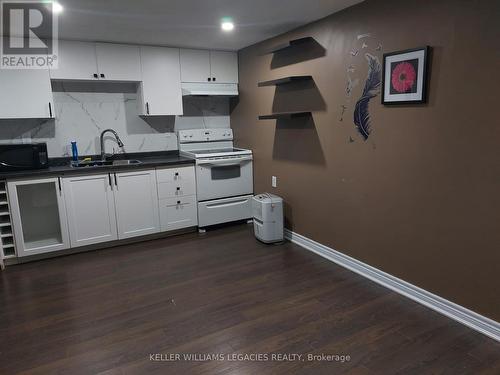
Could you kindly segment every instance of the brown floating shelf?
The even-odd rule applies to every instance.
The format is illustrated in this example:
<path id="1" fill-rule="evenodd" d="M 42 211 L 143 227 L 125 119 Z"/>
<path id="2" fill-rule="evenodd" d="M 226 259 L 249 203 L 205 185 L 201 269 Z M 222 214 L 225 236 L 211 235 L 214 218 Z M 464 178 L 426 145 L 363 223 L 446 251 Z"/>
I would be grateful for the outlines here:
<path id="1" fill-rule="evenodd" d="M 258 83 L 258 87 L 271 86 L 277 86 L 294 82 L 310 80 L 312 80 L 312 76 L 311 75 L 307 75 L 305 76 L 291 76 L 278 79 L 261 82 Z"/>
<path id="2" fill-rule="evenodd" d="M 258 117 L 259 120 L 278 119 L 291 118 L 302 117 L 311 115 L 311 112 L 307 111 L 308 112 L 301 111 L 297 111 L 299 112 L 283 112 L 275 113 L 268 115 L 262 115 Z"/>
<path id="3" fill-rule="evenodd" d="M 297 39 L 291 40 L 286 43 L 275 46 L 272 48 L 264 52 L 264 54 L 269 54 L 279 52 L 295 46 L 307 43 L 314 41 L 314 37 L 304 37 Z"/>

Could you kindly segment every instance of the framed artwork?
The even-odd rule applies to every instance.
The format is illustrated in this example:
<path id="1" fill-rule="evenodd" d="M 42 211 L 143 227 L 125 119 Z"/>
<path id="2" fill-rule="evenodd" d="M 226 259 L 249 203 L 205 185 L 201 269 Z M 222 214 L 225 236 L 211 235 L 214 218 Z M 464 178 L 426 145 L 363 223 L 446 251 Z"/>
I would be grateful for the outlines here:
<path id="1" fill-rule="evenodd" d="M 395 104 L 412 104 L 425 103 L 427 99 L 427 88 L 428 58 L 430 47 L 425 47 L 383 54 L 382 100 L 382 104 L 388 105 Z"/>

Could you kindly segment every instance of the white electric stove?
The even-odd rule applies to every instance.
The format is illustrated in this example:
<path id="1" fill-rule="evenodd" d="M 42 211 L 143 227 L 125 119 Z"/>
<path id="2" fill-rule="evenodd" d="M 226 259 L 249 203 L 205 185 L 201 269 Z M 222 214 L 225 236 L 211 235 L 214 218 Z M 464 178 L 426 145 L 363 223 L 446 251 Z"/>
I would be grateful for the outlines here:
<path id="1" fill-rule="evenodd" d="M 251 150 L 237 148 L 233 147 L 233 133 L 231 129 L 194 129 L 178 131 L 179 150 L 181 155 L 195 159 L 196 163 L 196 176 L 199 226 L 203 227 L 232 221 L 248 219 L 252 217 L 251 200 L 253 196 L 253 158 Z"/>

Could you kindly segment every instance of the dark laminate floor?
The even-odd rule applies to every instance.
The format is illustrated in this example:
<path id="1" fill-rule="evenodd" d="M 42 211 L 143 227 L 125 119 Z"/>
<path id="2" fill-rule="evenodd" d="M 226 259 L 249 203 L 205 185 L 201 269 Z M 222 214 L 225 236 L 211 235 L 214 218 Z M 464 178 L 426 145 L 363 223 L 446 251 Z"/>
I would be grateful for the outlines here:
<path id="1" fill-rule="evenodd" d="M 194 374 L 198 373 L 215 374 L 338 374 L 342 373 L 363 374 L 500 374 L 500 344 L 292 244 L 266 246 L 253 239 L 249 226 L 243 225 L 213 231 L 204 236 L 192 234 L 10 267 L 1 274 L 0 309 L 0 374 L 30 373 L 35 374 Z M 243 353 L 317 353 L 350 355 L 351 360 L 345 363 L 309 361 L 279 362 L 225 361 L 191 362 L 152 362 L 149 358 L 150 353 Z"/>

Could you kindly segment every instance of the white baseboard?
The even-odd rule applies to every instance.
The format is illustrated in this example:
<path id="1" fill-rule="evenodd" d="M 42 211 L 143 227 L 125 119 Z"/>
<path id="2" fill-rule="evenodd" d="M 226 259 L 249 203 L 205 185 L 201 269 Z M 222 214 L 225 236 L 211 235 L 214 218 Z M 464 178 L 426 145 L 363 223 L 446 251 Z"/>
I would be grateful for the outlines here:
<path id="1" fill-rule="evenodd" d="M 483 316 L 445 299 L 375 268 L 335 250 L 285 228 L 285 238 L 298 245 L 371 280 L 436 311 L 481 333 L 500 342 L 500 323 Z"/>

